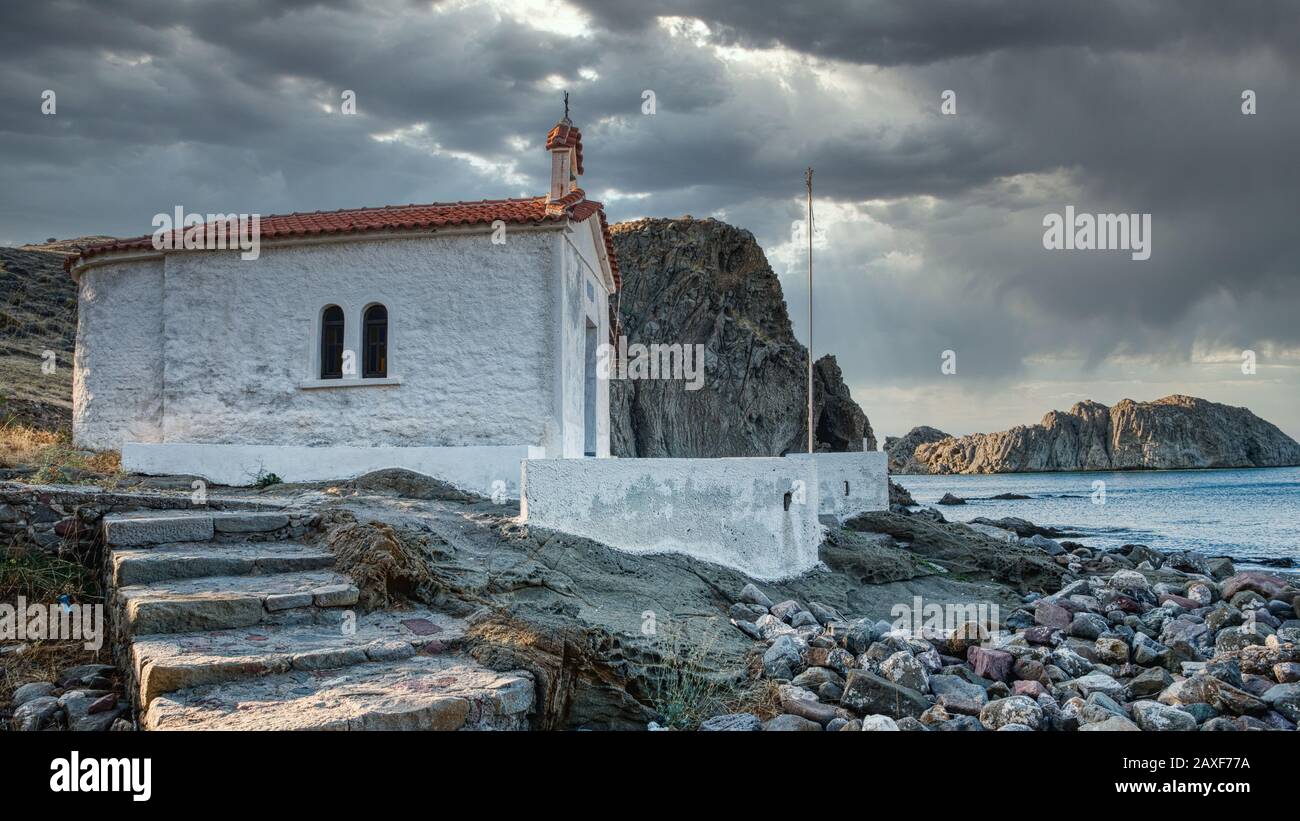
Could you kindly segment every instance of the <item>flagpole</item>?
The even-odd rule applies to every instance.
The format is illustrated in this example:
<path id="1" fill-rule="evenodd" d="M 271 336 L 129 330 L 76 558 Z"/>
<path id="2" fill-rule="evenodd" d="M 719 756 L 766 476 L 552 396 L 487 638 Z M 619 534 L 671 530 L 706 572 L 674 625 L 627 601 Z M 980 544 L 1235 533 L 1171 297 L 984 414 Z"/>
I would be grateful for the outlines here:
<path id="1" fill-rule="evenodd" d="M 807 363 L 808 427 L 808 453 L 814 453 L 813 389 L 813 189 L 812 185 L 813 170 L 810 166 L 806 171 L 807 201 L 808 216 L 806 225 L 808 242 L 808 359 Z"/>

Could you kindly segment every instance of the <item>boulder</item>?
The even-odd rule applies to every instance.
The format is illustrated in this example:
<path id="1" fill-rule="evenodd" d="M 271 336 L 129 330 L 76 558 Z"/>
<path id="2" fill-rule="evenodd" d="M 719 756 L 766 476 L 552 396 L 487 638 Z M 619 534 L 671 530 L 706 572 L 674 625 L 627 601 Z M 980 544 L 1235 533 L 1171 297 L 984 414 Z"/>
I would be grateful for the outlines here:
<path id="1" fill-rule="evenodd" d="M 782 635 L 777 637 L 763 655 L 763 667 L 765 675 L 770 678 L 787 679 L 793 679 L 803 668 L 802 653 L 796 640 L 791 635 Z"/>
<path id="2" fill-rule="evenodd" d="M 1042 710 L 1034 700 L 1026 696 L 1018 695 L 989 702 L 979 712 L 979 721 L 987 729 L 996 730 L 1007 724 L 1020 724 L 1035 729 L 1040 726 L 1042 719 Z"/>
<path id="3" fill-rule="evenodd" d="M 36 698 L 50 696 L 57 686 L 50 682 L 32 682 L 18 687 L 13 693 L 12 700 L 14 706 L 18 707 Z"/>
<path id="4" fill-rule="evenodd" d="M 930 679 L 930 688 L 938 703 L 950 713 L 970 715 L 976 715 L 989 700 L 984 688 L 977 684 L 965 680 L 955 675 L 933 675 Z"/>
<path id="5" fill-rule="evenodd" d="M 887 658 L 881 665 L 881 671 L 885 677 L 897 684 L 924 693 L 929 689 L 928 676 L 925 668 L 916 657 L 906 651 L 900 651 Z"/>
<path id="6" fill-rule="evenodd" d="M 868 671 L 855 669 L 849 672 L 840 704 L 862 715 L 884 714 L 897 718 L 904 716 L 918 717 L 930 706 L 930 702 L 918 691 L 898 684 Z"/>
<path id="7" fill-rule="evenodd" d="M 764 723 L 763 731 L 822 731 L 824 727 L 819 723 L 793 714 L 781 714 Z"/>
<path id="8" fill-rule="evenodd" d="M 1086 724 L 1080 727 L 1080 731 L 1089 731 L 1134 732 L 1141 731 L 1139 727 L 1127 718 L 1116 716 L 1113 716 L 1101 722 Z"/>
<path id="9" fill-rule="evenodd" d="M 781 685 L 778 694 L 781 707 L 786 713 L 803 717 L 816 722 L 824 726 L 838 716 L 835 706 L 821 703 L 813 693 L 802 688 L 789 685 Z"/>
<path id="10" fill-rule="evenodd" d="M 1014 657 L 1008 652 L 977 646 L 969 647 L 966 659 L 973 669 L 976 675 L 994 681 L 1009 681 L 1012 676 L 1012 670 L 1014 663 Z"/>
<path id="11" fill-rule="evenodd" d="M 1266 704 L 1292 722 L 1300 722 L 1300 684 L 1294 683 L 1279 683 L 1268 689 L 1261 697 Z"/>
<path id="12" fill-rule="evenodd" d="M 1192 715 L 1176 708 L 1150 700 L 1143 700 L 1132 703 L 1133 719 L 1141 729 L 1147 731 L 1193 731 L 1197 729 L 1197 722 Z"/>
<path id="13" fill-rule="evenodd" d="M 899 731 L 899 725 L 894 719 L 885 715 L 876 714 L 865 716 L 861 721 L 861 731 Z"/>
<path id="14" fill-rule="evenodd" d="M 1245 591 L 1255 592 L 1267 599 L 1275 599 L 1282 598 L 1289 585 L 1287 580 L 1281 576 L 1260 571 L 1242 571 L 1223 581 L 1220 587 L 1222 598 L 1230 600 L 1239 593 Z"/>
<path id="15" fill-rule="evenodd" d="M 774 605 L 771 599 L 753 584 L 749 583 L 744 586 L 739 596 L 739 601 L 745 603 L 761 607 L 765 612 L 769 612 Z"/>

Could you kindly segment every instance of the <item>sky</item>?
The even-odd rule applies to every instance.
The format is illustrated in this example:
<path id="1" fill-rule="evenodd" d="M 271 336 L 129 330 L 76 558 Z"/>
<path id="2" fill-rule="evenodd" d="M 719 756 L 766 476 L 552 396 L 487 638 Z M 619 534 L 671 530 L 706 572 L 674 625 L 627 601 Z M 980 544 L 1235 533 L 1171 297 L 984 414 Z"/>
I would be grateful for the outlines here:
<path id="1" fill-rule="evenodd" d="M 0 245 L 89 234 L 148 234 L 154 214 L 172 211 L 270 213 L 541 194 L 550 174 L 543 136 L 561 115 L 564 89 L 584 137 L 585 187 L 615 221 L 646 216 L 713 216 L 752 231 L 780 277 L 798 338 L 807 341 L 806 248 L 795 225 L 805 213 L 803 169 L 815 168 L 814 352 L 834 353 L 880 439 L 925 424 L 956 434 L 1007 429 L 1087 398 L 1106 403 L 1184 393 L 1248 408 L 1300 438 L 1300 5 L 1290 3 L 1126 0 L 1069 3 L 905 0 L 744 1 L 358 0 L 189 0 L 9 0 L 0 14 Z M 1138 261 L 1126 250 L 1048 250 L 1043 219 L 1070 206 L 1076 213 L 1149 215 L 1151 256 Z M 341 109 L 347 91 L 355 95 L 355 114 Z M 1246 351 L 1254 352 L 1254 373 L 1242 373 Z M 42 111 L 46 90 L 54 92 L 54 113 Z"/>

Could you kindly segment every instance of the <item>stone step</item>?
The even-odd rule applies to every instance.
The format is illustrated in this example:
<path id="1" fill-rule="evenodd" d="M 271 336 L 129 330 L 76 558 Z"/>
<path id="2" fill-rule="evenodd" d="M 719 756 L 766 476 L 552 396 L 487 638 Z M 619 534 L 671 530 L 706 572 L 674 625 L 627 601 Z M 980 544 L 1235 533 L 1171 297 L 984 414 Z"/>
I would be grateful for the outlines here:
<path id="1" fill-rule="evenodd" d="M 136 546 L 175 542 L 208 541 L 214 536 L 213 518 L 210 513 L 195 513 L 187 511 L 148 511 L 106 515 L 102 521 L 105 543 L 111 546 Z"/>
<path id="2" fill-rule="evenodd" d="M 241 543 L 198 542 L 173 544 L 159 547 L 114 549 L 110 557 L 111 576 L 114 586 L 139 585 L 168 580 L 189 579 L 210 576 L 232 576 L 326 569 L 334 566 L 334 555 L 327 550 L 294 542 L 263 542 Z"/>
<path id="3" fill-rule="evenodd" d="M 351 624 L 262 625 L 250 628 L 139 637 L 132 643 L 130 657 L 131 672 L 138 687 L 139 706 L 143 708 L 161 694 L 187 688 L 287 672 L 346 667 L 369 662 L 389 661 L 410 657 L 418 652 L 445 652 L 458 647 L 465 634 L 465 622 L 447 615 L 420 608 L 397 611 L 381 611 L 360 616 Z"/>
<path id="4" fill-rule="evenodd" d="M 279 511 L 208 511 L 178 510 L 174 511 L 140 511 L 104 516 L 103 523 L 105 541 L 109 546 L 127 547 L 184 542 L 209 541 L 218 533 L 243 534 L 272 532 L 289 524 L 289 514 Z"/>
<path id="5" fill-rule="evenodd" d="M 242 681 L 203 685 L 155 697 L 142 715 L 142 728 L 154 730 L 512 730 L 527 728 L 527 716 L 534 706 L 534 688 L 531 676 L 523 671 L 497 673 L 461 656 L 420 655 L 405 659 L 362 664 L 338 670 L 299 670 Z"/>
<path id="6" fill-rule="evenodd" d="M 358 589 L 347 576 L 328 571 L 308 571 L 248 576 L 211 576 L 194 579 L 171 580 L 117 588 L 112 601 L 120 613 L 127 635 L 174 633 L 236 628 L 265 623 L 289 623 L 317 620 L 321 608 L 349 607 L 358 601 Z"/>

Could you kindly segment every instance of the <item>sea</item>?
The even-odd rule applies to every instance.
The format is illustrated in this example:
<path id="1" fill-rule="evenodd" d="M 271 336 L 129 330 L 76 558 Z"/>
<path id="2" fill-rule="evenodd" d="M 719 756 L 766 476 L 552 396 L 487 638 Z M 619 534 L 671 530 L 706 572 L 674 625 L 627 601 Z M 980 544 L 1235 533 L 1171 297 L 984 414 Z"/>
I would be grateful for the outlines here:
<path id="1" fill-rule="evenodd" d="M 1263 567 L 1282 572 L 1300 572 L 1300 467 L 1210 470 L 1041 473 L 974 475 L 893 476 L 894 482 L 908 489 L 919 504 L 938 508 L 949 521 L 969 521 L 977 517 L 999 518 L 1010 515 L 1069 532 L 1067 539 L 1103 549 L 1136 542 L 1163 551 L 1190 549 L 1212 556 L 1229 556 L 1240 567 Z M 966 505 L 935 505 L 947 492 L 966 500 Z M 992 499 L 1000 494 L 1016 494 L 1031 497 L 1018 500 Z"/>

